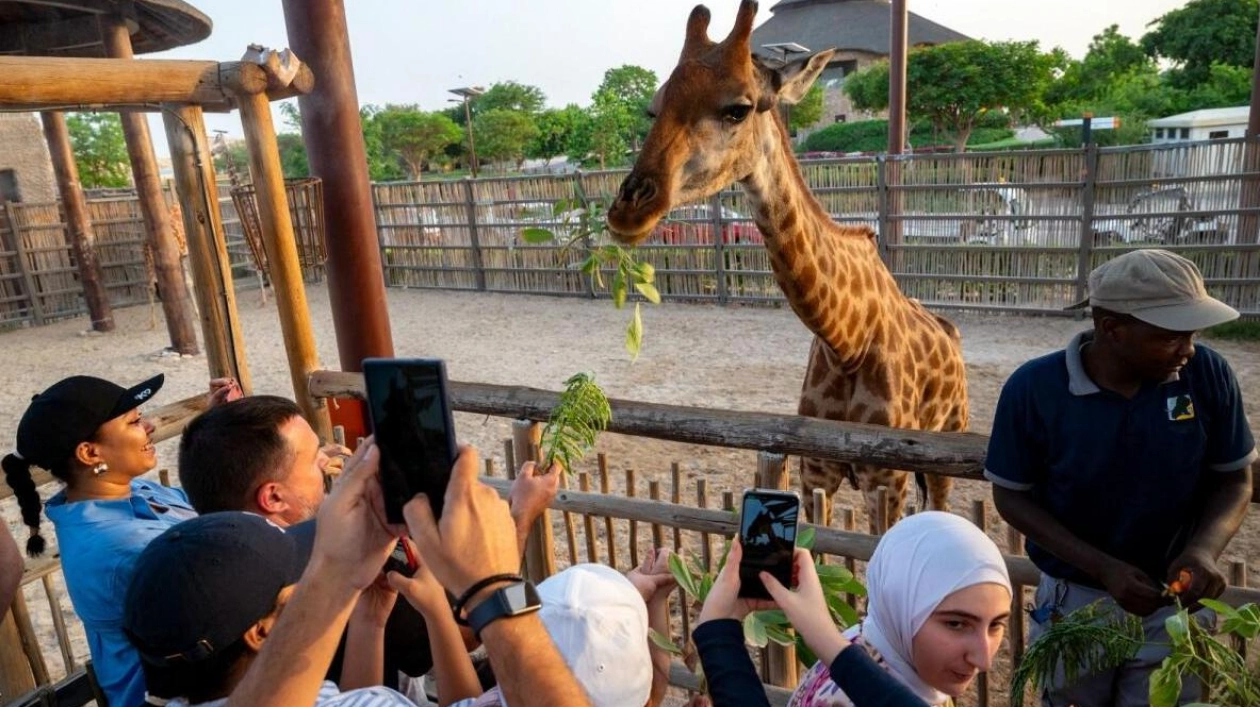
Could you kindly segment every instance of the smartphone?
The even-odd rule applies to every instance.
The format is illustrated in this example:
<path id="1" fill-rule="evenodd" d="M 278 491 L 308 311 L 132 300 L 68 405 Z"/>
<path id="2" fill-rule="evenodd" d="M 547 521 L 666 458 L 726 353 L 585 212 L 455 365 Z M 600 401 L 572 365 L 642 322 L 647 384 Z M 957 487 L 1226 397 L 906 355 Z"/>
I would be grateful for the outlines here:
<path id="1" fill-rule="evenodd" d="M 742 498 L 740 521 L 740 539 L 743 552 L 739 570 L 741 582 L 739 597 L 769 599 L 769 595 L 759 577 L 760 572 L 768 572 L 786 587 L 792 587 L 793 562 L 801 500 L 794 492 L 755 489 L 746 491 Z"/>
<path id="2" fill-rule="evenodd" d="M 458 450 L 448 392 L 449 386 L 443 361 L 439 359 L 396 359 L 370 358 L 363 361 L 363 372 L 370 416 L 375 442 L 380 451 L 380 474 L 387 520 L 392 523 L 404 523 L 402 507 L 418 493 L 426 493 L 436 518 L 440 518 L 446 489 Z"/>

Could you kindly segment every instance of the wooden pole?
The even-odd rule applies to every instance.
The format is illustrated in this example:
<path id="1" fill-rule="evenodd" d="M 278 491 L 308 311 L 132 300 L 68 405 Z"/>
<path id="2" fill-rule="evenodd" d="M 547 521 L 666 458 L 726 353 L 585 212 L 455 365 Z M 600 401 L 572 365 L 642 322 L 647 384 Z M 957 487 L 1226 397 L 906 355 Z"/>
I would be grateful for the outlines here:
<path id="1" fill-rule="evenodd" d="M 66 220 L 67 232 L 73 251 L 85 302 L 87 306 L 92 329 L 101 333 L 115 330 L 115 322 L 101 273 L 95 245 L 95 235 L 90 221 L 64 114 L 56 111 L 45 111 L 40 114 Z"/>
<path id="2" fill-rule="evenodd" d="M 312 175 L 323 180 L 325 224 L 328 237 L 326 270 L 341 369 L 359 372 L 363 358 L 393 356 L 393 346 L 379 244 L 343 0 L 282 0 L 287 33 L 291 48 L 308 62 L 318 81 L 313 91 L 299 99 L 304 138 Z"/>
<path id="3" fill-rule="evenodd" d="M 295 399 L 321 440 L 331 439 L 331 424 L 326 404 L 311 395 L 307 379 L 319 366 L 297 248 L 289 212 L 270 105 L 265 95 L 255 94 L 240 97 L 240 109 L 250 161 L 251 176 L 255 189 L 263 243 L 267 258 L 289 364 Z"/>
<path id="4" fill-rule="evenodd" d="M 1258 22 L 1256 32 L 1256 46 L 1253 64 L 1253 78 L 1248 123 L 1245 135 L 1247 139 L 1244 145 L 1244 170 L 1248 173 L 1260 172 L 1260 22 Z M 1260 242 L 1260 212 L 1250 211 L 1239 215 L 1236 242 L 1242 244 L 1252 244 Z M 1243 180 L 1239 207 L 1243 209 L 1260 209 L 1260 177 L 1248 177 Z M 1255 274 L 1251 267 L 1245 267 L 1235 276 L 1254 277 Z M 1254 264 L 1256 258 L 1254 254 L 1240 253 L 1244 262 Z"/>
<path id="5" fill-rule="evenodd" d="M 907 137 L 906 105 L 907 101 L 908 31 L 908 15 L 907 0 L 892 0 L 890 14 L 889 105 L 888 160 L 885 175 L 887 181 L 885 188 L 889 189 L 885 202 L 888 212 L 881 221 L 888 229 L 880 235 L 886 246 L 896 246 L 902 243 L 902 222 L 896 218 L 890 218 L 901 213 L 901 193 L 893 189 L 901 183 L 902 164 L 898 158 L 904 153 Z M 896 271 L 900 264 L 899 250 L 887 249 L 887 263 L 890 270 Z"/>
<path id="6" fill-rule="evenodd" d="M 203 110 L 197 106 L 168 105 L 163 118 L 171 154 L 175 187 L 181 204 L 189 256 L 209 369 L 211 378 L 230 376 L 238 381 L 246 395 L 252 394 L 252 381 L 246 358 L 221 213 L 215 185 L 215 176 L 206 133 Z"/>
<path id="7" fill-rule="evenodd" d="M 556 569 L 553 534 L 549 511 L 545 508 L 530 530 L 525 549 L 525 574 L 528 579 L 537 584 L 554 574 Z M 536 461 L 534 452 L 541 440 L 542 427 L 540 423 L 527 420 L 517 420 L 512 423 L 514 458 L 520 467 L 529 461 Z"/>
<path id="8" fill-rule="evenodd" d="M 134 182 L 145 224 L 146 241 L 152 253 L 158 288 L 172 350 L 182 354 L 196 354 L 198 349 L 189 294 L 184 280 L 181 256 L 170 225 L 170 215 L 163 195 L 146 116 L 135 112 L 121 112 L 120 116 L 131 165 Z M 121 16 L 110 15 L 100 17 L 101 31 L 106 51 L 112 58 L 133 59 L 132 47 L 127 23 Z"/>

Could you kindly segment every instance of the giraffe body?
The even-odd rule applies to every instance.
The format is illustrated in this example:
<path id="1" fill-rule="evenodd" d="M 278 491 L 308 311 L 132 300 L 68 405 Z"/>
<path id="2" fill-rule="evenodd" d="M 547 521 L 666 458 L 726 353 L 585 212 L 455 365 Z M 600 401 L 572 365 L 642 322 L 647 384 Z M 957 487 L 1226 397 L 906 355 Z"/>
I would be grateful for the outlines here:
<path id="1" fill-rule="evenodd" d="M 902 294 L 881 260 L 870 228 L 837 225 L 812 194 L 797 164 L 778 105 L 799 101 L 835 52 L 825 51 L 791 64 L 772 66 L 753 56 L 748 42 L 757 3 L 743 0 L 733 33 L 719 44 L 708 39 L 708 10 L 698 5 L 688 20 L 686 40 L 678 66 L 655 96 L 651 109 L 656 119 L 638 159 L 608 213 L 609 230 L 621 243 L 636 244 L 649 236 L 654 226 L 673 206 L 706 197 L 737 180 L 746 190 L 756 224 L 763 234 L 774 274 L 794 312 L 815 335 L 798 410 L 802 415 L 911 429 L 963 431 L 968 423 L 966 384 L 958 329 Z M 888 500 L 882 516 L 889 525 L 900 518 L 908 488 L 909 475 L 901 471 L 805 459 L 801 463 L 801 481 L 806 500 L 815 488 L 825 489 L 829 501 L 846 477 L 865 493 L 869 525 L 877 533 L 876 488 L 888 487 Z M 928 478 L 928 501 L 932 509 L 946 510 L 950 479 L 933 475 Z"/>

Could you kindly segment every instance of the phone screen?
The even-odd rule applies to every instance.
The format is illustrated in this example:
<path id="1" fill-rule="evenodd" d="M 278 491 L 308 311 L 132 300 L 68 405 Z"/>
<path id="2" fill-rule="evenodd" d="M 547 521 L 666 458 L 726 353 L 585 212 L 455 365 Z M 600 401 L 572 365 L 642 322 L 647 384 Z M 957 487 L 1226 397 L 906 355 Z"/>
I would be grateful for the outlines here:
<path id="1" fill-rule="evenodd" d="M 740 535 L 743 554 L 740 568 L 741 584 L 740 597 L 770 598 L 758 576 L 761 571 L 769 572 L 786 587 L 791 587 L 793 559 L 798 525 L 800 502 L 796 495 L 788 492 L 760 491 L 747 491 L 743 498 L 740 521 Z"/>
<path id="2" fill-rule="evenodd" d="M 387 520 L 394 523 L 403 523 L 402 507 L 419 492 L 427 495 L 436 517 L 440 517 L 452 466 L 458 453 L 454 433 L 454 425 L 448 398 L 444 363 L 437 359 L 367 359 L 362 364 L 375 441 L 380 451 L 380 470 Z"/>

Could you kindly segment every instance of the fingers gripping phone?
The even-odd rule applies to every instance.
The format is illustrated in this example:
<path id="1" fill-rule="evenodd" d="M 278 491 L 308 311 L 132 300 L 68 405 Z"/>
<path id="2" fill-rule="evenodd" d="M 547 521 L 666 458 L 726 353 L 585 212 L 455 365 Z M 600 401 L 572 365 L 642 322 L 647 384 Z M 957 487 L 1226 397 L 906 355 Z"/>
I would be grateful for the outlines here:
<path id="1" fill-rule="evenodd" d="M 402 507 L 418 493 L 426 493 L 436 518 L 440 518 L 446 490 L 453 464 L 458 454 L 444 362 L 438 359 L 394 359 L 370 358 L 363 361 L 363 373 L 375 443 L 380 451 L 380 474 L 387 520 L 392 523 L 404 523 Z"/>
<path id="2" fill-rule="evenodd" d="M 786 587 L 791 587 L 800 504 L 800 498 L 793 492 L 754 489 L 746 491 L 742 500 L 740 520 L 740 540 L 742 547 L 742 557 L 739 570 L 741 583 L 739 597 L 769 599 L 769 595 L 759 577 L 760 572 L 768 572 Z"/>

